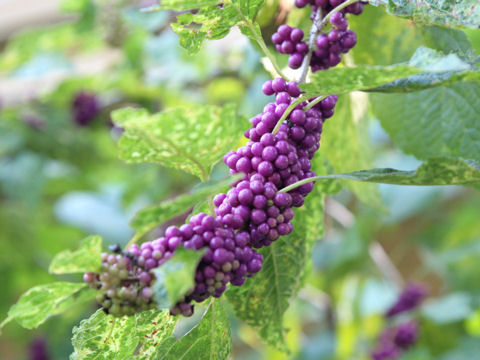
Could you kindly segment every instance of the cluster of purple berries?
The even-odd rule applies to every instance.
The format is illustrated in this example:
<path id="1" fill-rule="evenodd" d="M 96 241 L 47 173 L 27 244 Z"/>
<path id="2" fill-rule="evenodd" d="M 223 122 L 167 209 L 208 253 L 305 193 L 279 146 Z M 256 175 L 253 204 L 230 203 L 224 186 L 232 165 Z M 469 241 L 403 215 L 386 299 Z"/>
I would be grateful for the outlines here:
<path id="1" fill-rule="evenodd" d="M 347 20 L 341 12 L 334 12 L 330 18 L 333 29 L 330 30 L 328 34 L 323 33 L 318 36 L 316 40 L 316 44 L 317 48 L 313 51 L 310 63 L 313 72 L 320 70 L 324 70 L 337 65 L 341 62 L 341 54 L 346 53 L 355 46 L 357 39 L 356 33 L 351 30 L 347 30 L 348 26 Z"/>
<path id="2" fill-rule="evenodd" d="M 99 102 L 97 98 L 94 94 L 82 91 L 76 94 L 73 100 L 72 107 L 73 119 L 76 124 L 80 126 L 88 126 L 94 119 L 98 114 L 100 110 L 100 106 Z"/>
<path id="3" fill-rule="evenodd" d="M 275 45 L 278 52 L 282 54 L 288 54 L 290 55 L 288 63 L 291 68 L 296 69 L 300 67 L 303 61 L 304 57 L 308 51 L 308 45 L 303 41 L 304 33 L 301 29 L 291 27 L 287 25 L 282 25 L 278 28 L 277 32 L 272 35 L 272 41 Z"/>
<path id="4" fill-rule="evenodd" d="M 413 345 L 418 339 L 419 327 L 417 321 L 413 320 L 399 325 L 387 328 L 381 334 L 376 347 L 371 354 L 373 360 L 379 360 L 396 359 L 407 349 Z M 408 312 L 418 307 L 427 295 L 426 289 L 422 284 L 411 283 L 402 292 L 397 300 L 388 310 L 385 315 L 387 318 L 391 318 L 399 314 Z"/>
<path id="5" fill-rule="evenodd" d="M 316 40 L 316 48 L 312 50 L 312 56 L 309 64 L 313 72 L 326 69 L 335 66 L 341 62 L 341 54 L 346 53 L 355 46 L 357 39 L 356 34 L 353 30 L 348 30 L 348 22 L 346 18 L 347 13 L 358 15 L 363 12 L 363 3 L 358 1 L 331 15 L 329 20 L 332 28 L 328 33 L 321 33 Z M 293 28 L 287 25 L 281 25 L 271 38 L 276 47 L 277 51 L 283 54 L 290 54 L 288 62 L 290 68 L 296 69 L 300 67 L 308 50 L 308 46 L 303 40 L 304 33 L 301 29 Z M 326 15 L 336 7 L 346 0 L 295 0 L 295 7 L 302 8 L 310 4 L 314 13 L 319 9 L 323 10 L 321 14 Z"/>

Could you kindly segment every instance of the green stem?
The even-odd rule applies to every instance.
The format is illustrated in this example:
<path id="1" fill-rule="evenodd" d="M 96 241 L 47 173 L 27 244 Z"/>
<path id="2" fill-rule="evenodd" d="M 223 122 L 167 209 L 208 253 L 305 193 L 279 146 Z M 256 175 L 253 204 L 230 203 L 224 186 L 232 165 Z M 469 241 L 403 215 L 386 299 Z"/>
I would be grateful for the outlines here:
<path id="1" fill-rule="evenodd" d="M 321 26 L 322 28 L 326 26 L 326 25 L 333 13 L 340 11 L 350 5 L 354 3 L 360 1 L 358 0 L 348 0 L 343 3 L 339 5 L 335 8 L 330 11 L 322 20 Z"/>
<path id="2" fill-rule="evenodd" d="M 335 178 L 335 175 L 319 175 L 321 176 L 317 176 L 304 179 L 296 182 L 280 190 L 279 193 L 285 193 L 295 189 L 301 186 L 310 182 L 313 182 L 318 180 L 325 179 Z"/>
<path id="3" fill-rule="evenodd" d="M 303 109 L 305 111 L 309 110 L 321 101 L 327 97 L 325 96 L 319 96 L 314 100 L 308 103 Z"/>
<path id="4" fill-rule="evenodd" d="M 244 15 L 238 7 L 230 1 L 227 2 L 235 9 L 242 19 L 252 34 L 258 44 L 264 53 L 269 59 L 278 75 L 288 81 L 287 77 L 283 74 L 274 57 L 266 45 L 262 37 L 257 32 L 252 22 L 244 16 Z"/>
<path id="5" fill-rule="evenodd" d="M 278 121 L 275 127 L 272 132 L 274 135 L 278 132 L 281 125 L 290 114 L 297 105 L 306 100 L 307 100 L 307 97 L 305 96 L 300 96 L 299 98 L 289 105 L 289 106 L 285 111 L 281 117 Z"/>

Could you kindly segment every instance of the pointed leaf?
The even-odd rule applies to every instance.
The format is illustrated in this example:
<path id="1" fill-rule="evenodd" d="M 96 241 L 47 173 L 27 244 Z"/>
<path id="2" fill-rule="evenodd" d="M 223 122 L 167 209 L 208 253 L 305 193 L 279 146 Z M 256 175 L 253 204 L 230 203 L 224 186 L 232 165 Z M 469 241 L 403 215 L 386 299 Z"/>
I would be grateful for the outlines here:
<path id="1" fill-rule="evenodd" d="M 196 327 L 179 340 L 173 337 L 164 342 L 159 346 L 156 360 L 175 360 L 184 359 L 207 360 L 217 359 L 220 360 L 226 360 L 230 357 L 232 345 L 230 325 L 229 321 L 221 303 L 217 300 L 212 300 L 201 321 Z"/>
<path id="2" fill-rule="evenodd" d="M 77 283 L 58 282 L 49 284 L 37 286 L 29 290 L 21 296 L 17 303 L 11 307 L 8 313 L 8 318 L 1 324 L 3 325 L 10 320 L 16 320 L 23 328 L 32 329 L 37 327 L 44 322 L 51 316 L 58 313 L 57 310 L 61 303 L 70 299 L 78 292 L 87 286 L 87 284 Z"/>
<path id="3" fill-rule="evenodd" d="M 180 169 L 197 176 L 204 181 L 208 179 L 211 168 L 229 150 L 233 147 L 246 124 L 241 118 L 237 118 L 234 104 L 228 104 L 221 107 L 199 105 L 192 108 L 174 108 L 155 114 L 149 114 L 145 110 L 128 108 L 115 111 L 112 116 L 116 124 L 126 130 L 119 141 L 120 156 L 127 162 L 156 162 L 162 165 Z"/>
<path id="4" fill-rule="evenodd" d="M 56 255 L 52 261 L 49 268 L 49 272 L 53 274 L 62 274 L 90 272 L 95 272 L 101 269 L 101 264 L 102 238 L 99 236 L 89 236 L 81 241 L 78 250 L 74 251 L 66 250 Z"/>
<path id="5" fill-rule="evenodd" d="M 204 249 L 200 250 L 191 250 L 183 247 L 179 247 L 171 258 L 161 266 L 151 270 L 154 274 L 156 279 L 153 288 L 155 295 L 155 300 L 160 308 L 170 309 L 174 305 L 195 285 L 194 277 L 196 269 L 200 261 L 204 254 Z"/>
<path id="6" fill-rule="evenodd" d="M 411 171 L 398 170 L 389 168 L 365 170 L 357 171 L 349 173 L 325 175 L 321 175 L 314 178 L 319 180 L 324 179 L 337 179 L 390 184 L 403 185 L 424 185 L 428 186 L 437 185 L 457 185 L 480 184 L 480 163 L 472 160 L 468 160 L 457 158 L 431 158 L 424 162 L 418 169 Z"/>

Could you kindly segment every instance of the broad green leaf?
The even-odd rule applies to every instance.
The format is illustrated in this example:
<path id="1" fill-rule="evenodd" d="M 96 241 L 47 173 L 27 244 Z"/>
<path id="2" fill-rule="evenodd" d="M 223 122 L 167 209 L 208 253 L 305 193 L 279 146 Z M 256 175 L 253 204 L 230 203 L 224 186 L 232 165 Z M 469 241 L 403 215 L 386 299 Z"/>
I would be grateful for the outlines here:
<path id="1" fill-rule="evenodd" d="M 356 180 L 357 181 L 379 183 L 402 185 L 424 185 L 428 186 L 437 185 L 453 185 L 480 184 L 480 163 L 472 160 L 468 160 L 457 158 L 431 158 L 424 162 L 418 169 L 411 171 L 406 171 L 387 168 L 383 168 L 357 171 L 348 173 L 339 174 L 321 175 L 314 178 L 319 180 L 326 179 Z"/>
<path id="2" fill-rule="evenodd" d="M 17 303 L 10 308 L 7 319 L 1 324 L 2 326 L 11 320 L 15 320 L 23 327 L 27 329 L 32 329 L 37 327 L 48 319 L 52 315 L 57 314 L 56 310 L 61 306 L 62 302 L 69 300 L 78 292 L 88 285 L 84 283 L 77 283 L 58 282 L 49 284 L 37 286 L 29 290 L 21 296 Z"/>
<path id="3" fill-rule="evenodd" d="M 443 53 L 424 47 L 420 47 L 415 53 L 409 64 L 419 68 L 428 69 L 428 71 L 401 79 L 395 81 L 370 90 L 374 92 L 408 92 L 422 90 L 433 87 L 443 86 L 464 81 L 480 81 L 480 67 L 471 65 L 461 59 L 455 54 L 442 55 Z"/>
<path id="4" fill-rule="evenodd" d="M 172 24 L 172 29 L 179 35 L 180 41 L 180 45 L 186 49 L 189 53 L 194 54 L 199 51 L 202 44 L 205 39 L 213 40 L 222 38 L 227 35 L 233 26 L 238 25 L 245 29 L 246 22 L 252 22 L 263 4 L 263 0 L 231 0 L 223 2 L 220 6 L 215 2 L 204 0 L 198 2 L 189 0 L 170 0 L 166 4 L 162 2 L 162 7 L 166 9 L 172 9 L 183 10 L 200 8 L 197 14 L 187 13 L 182 14 L 177 17 L 177 23 Z"/>
<path id="5" fill-rule="evenodd" d="M 194 278 L 196 269 L 205 251 L 187 249 L 183 247 L 179 247 L 171 258 L 161 266 L 152 270 L 156 278 L 153 288 L 155 295 L 155 300 L 160 308 L 169 309 L 179 301 L 195 284 Z"/>
<path id="6" fill-rule="evenodd" d="M 201 321 L 196 327 L 180 339 L 172 337 L 161 343 L 158 349 L 156 360 L 177 360 L 181 359 L 210 360 L 228 360 L 231 354 L 232 344 L 230 325 L 227 315 L 221 304 L 218 300 L 212 300 Z"/>
<path id="7" fill-rule="evenodd" d="M 392 66 L 369 66 L 343 67 L 333 68 L 328 71 L 322 72 L 322 71 L 314 73 L 311 77 L 311 82 L 300 86 L 302 90 L 306 91 L 308 95 L 315 96 L 333 94 L 340 94 L 358 90 L 365 90 L 377 87 L 384 84 L 419 73 L 422 70 L 406 65 L 396 65 Z"/>
<path id="8" fill-rule="evenodd" d="M 169 311 L 152 310 L 138 313 L 133 316 L 116 318 L 106 314 L 100 309 L 88 319 L 82 321 L 73 331 L 72 343 L 75 350 L 70 357 L 71 360 L 110 359 L 135 359 L 150 360 L 161 342 L 171 336 L 177 319 L 169 315 Z"/>
<path id="9" fill-rule="evenodd" d="M 445 1 L 431 0 L 414 1 L 408 0 L 370 0 L 370 4 L 378 5 L 380 4 L 385 5 L 388 12 L 393 15 L 410 18 L 417 23 L 430 25 L 433 24 L 456 28 L 462 28 L 467 27 L 474 28 L 478 28 L 480 21 L 480 5 L 477 0 L 443 0 Z"/>
<path id="10" fill-rule="evenodd" d="M 216 5 L 222 1 L 216 0 L 162 0 L 160 5 L 160 9 L 165 10 L 170 10 L 181 11 L 202 8 L 208 6 Z"/>
<path id="11" fill-rule="evenodd" d="M 353 94 L 340 96 L 336 108 L 334 116 L 325 123 L 323 129 L 320 152 L 321 156 L 327 159 L 335 172 L 346 172 L 368 168 L 372 168 L 372 163 L 373 155 L 366 128 L 362 116 L 366 109 L 365 105 L 368 100 L 360 93 L 351 93 Z M 372 207 L 383 210 L 383 206 L 378 188 L 377 186 L 372 184 L 352 183 L 345 183 L 344 185 L 358 197 L 365 204 Z"/>
<path id="12" fill-rule="evenodd" d="M 290 235 L 281 237 L 271 245 L 260 250 L 264 257 L 262 270 L 239 287 L 232 286 L 227 292 L 227 297 L 233 306 L 237 316 L 255 329 L 262 338 L 269 344 L 274 346 L 283 351 L 287 351 L 285 342 L 286 330 L 283 323 L 283 316 L 289 305 L 289 300 L 296 296 L 302 284 L 307 265 L 311 258 L 311 249 L 315 240 L 319 239 L 323 234 L 323 194 L 317 190 L 312 193 L 312 197 L 307 197 L 304 206 L 295 210 L 295 216 L 293 220 L 294 230 Z"/>
<path id="13" fill-rule="evenodd" d="M 225 180 L 203 187 L 195 191 L 191 194 L 182 195 L 172 200 L 163 202 L 158 205 L 150 206 L 139 211 L 131 223 L 132 227 L 137 230 L 135 237 L 138 238 L 145 234 L 156 226 L 174 217 L 187 211 L 196 204 L 207 199 L 212 196 L 222 191 L 231 184 L 238 180 L 240 176 L 235 176 Z"/>
<path id="14" fill-rule="evenodd" d="M 465 60 L 470 59 L 474 57 L 474 50 L 472 49 L 472 45 L 466 34 L 462 31 L 458 30 L 450 29 L 438 26 L 423 26 L 418 29 L 422 35 L 425 45 L 431 48 L 441 51 L 445 54 L 455 53 Z"/>
<path id="15" fill-rule="evenodd" d="M 370 98 L 373 106 L 374 113 L 397 146 L 401 148 L 405 153 L 413 155 L 419 159 L 425 159 L 442 156 L 449 157 L 461 157 L 467 159 L 480 160 L 480 124 L 479 120 L 480 106 L 480 84 L 468 82 L 455 84 L 424 90 L 419 92 L 400 94 L 372 94 Z"/>
<path id="16" fill-rule="evenodd" d="M 230 103 L 220 108 L 214 106 L 200 105 L 190 108 L 174 108 L 155 114 L 149 114 L 146 110 L 128 108 L 115 111 L 111 116 L 117 125 L 126 130 L 119 141 L 120 157 L 128 162 L 154 162 L 167 166 L 183 170 L 197 176 L 204 181 L 208 179 L 211 168 L 230 149 L 237 143 L 239 134 L 243 129 L 245 124 L 242 119 L 236 116 L 235 106 Z"/>
<path id="17" fill-rule="evenodd" d="M 53 259 L 50 265 L 49 269 L 49 273 L 56 274 L 82 273 L 87 271 L 94 272 L 99 270 L 101 266 L 101 261 L 102 239 L 100 236 L 89 236 L 81 241 L 78 250 L 74 251 L 66 250 L 56 255 Z"/>

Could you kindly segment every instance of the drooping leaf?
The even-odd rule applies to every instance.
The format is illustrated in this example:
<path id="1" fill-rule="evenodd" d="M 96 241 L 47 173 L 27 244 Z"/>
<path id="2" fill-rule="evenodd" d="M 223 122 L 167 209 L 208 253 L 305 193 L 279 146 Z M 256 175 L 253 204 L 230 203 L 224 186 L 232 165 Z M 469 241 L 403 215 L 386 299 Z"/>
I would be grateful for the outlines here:
<path id="1" fill-rule="evenodd" d="M 373 106 L 374 113 L 397 146 L 401 148 L 405 153 L 414 155 L 419 159 L 425 159 L 442 156 L 451 157 L 461 157 L 467 159 L 480 160 L 480 124 L 479 120 L 480 106 L 480 83 L 465 82 L 424 90 L 417 92 L 401 94 L 372 94 L 370 98 Z"/>
<path id="2" fill-rule="evenodd" d="M 409 171 L 398 170 L 389 168 L 382 168 L 367 170 L 356 171 L 348 173 L 323 175 L 314 178 L 319 180 L 326 179 L 333 179 L 352 180 L 364 182 L 380 183 L 400 185 L 432 186 L 433 185 L 457 185 L 480 184 L 480 163 L 472 160 L 467 160 L 459 158 L 447 158 L 431 158 L 426 161 L 415 170 Z"/>
<path id="3" fill-rule="evenodd" d="M 167 166 L 183 170 L 197 176 L 204 181 L 208 179 L 211 168 L 238 141 L 238 137 L 245 125 L 241 118 L 236 117 L 235 105 L 228 104 L 221 107 L 200 105 L 190 108 L 174 108 L 155 114 L 148 114 L 147 110 L 127 108 L 115 111 L 112 115 L 114 122 L 125 130 L 119 142 L 120 155 L 126 162 L 154 162 Z"/>
<path id="4" fill-rule="evenodd" d="M 433 24 L 456 28 L 462 28 L 466 27 L 473 28 L 478 28 L 480 23 L 480 5 L 477 0 L 444 0 L 446 1 L 430 0 L 415 1 L 407 0 L 368 0 L 372 4 L 377 5 L 381 4 L 385 6 L 388 12 L 393 15 L 410 18 L 417 23 L 431 25 Z"/>
<path id="5" fill-rule="evenodd" d="M 410 61 L 410 65 L 429 70 L 428 72 L 424 72 L 401 79 L 395 81 L 370 90 L 373 92 L 408 92 L 422 90 L 434 87 L 443 86 L 464 81 L 480 81 L 480 66 L 471 65 L 464 61 L 456 54 L 452 54 L 444 55 L 443 53 L 424 47 L 419 47 Z"/>
<path id="6" fill-rule="evenodd" d="M 217 3 L 207 0 L 198 1 L 184 0 L 170 0 L 166 4 L 162 2 L 163 8 L 181 10 L 200 9 L 197 14 L 187 13 L 182 14 L 177 17 L 177 23 L 172 24 L 172 29 L 179 35 L 180 41 L 180 45 L 186 49 L 189 53 L 194 54 L 199 51 L 202 44 L 205 39 L 213 40 L 222 38 L 228 34 L 231 28 L 236 25 L 245 28 L 245 22 L 252 22 L 263 4 L 263 0 L 231 0 Z"/>
<path id="7" fill-rule="evenodd" d="M 232 286 L 226 293 L 228 299 L 231 303 L 237 316 L 255 329 L 261 337 L 269 344 L 274 346 L 283 351 L 288 351 L 285 343 L 286 331 L 283 322 L 283 316 L 289 305 L 289 300 L 297 294 L 302 284 L 307 266 L 311 258 L 310 252 L 314 242 L 323 235 L 323 193 L 317 189 L 307 198 L 304 206 L 295 210 L 295 216 L 293 220 L 294 231 L 289 235 L 281 237 L 271 245 L 260 250 L 264 257 L 262 270 L 239 287 Z"/>
<path id="8" fill-rule="evenodd" d="M 106 314 L 100 309 L 88 319 L 82 321 L 78 326 L 74 328 L 72 342 L 74 351 L 70 358 L 72 360 L 109 359 L 138 359 L 147 360 L 151 359 L 160 343 L 172 335 L 177 319 L 169 315 L 168 311 L 152 310 L 138 313 L 133 316 L 127 316 L 116 318 Z"/>
<path id="9" fill-rule="evenodd" d="M 49 272 L 53 274 L 82 273 L 86 271 L 95 272 L 99 270 L 101 266 L 101 261 L 102 239 L 100 236 L 89 236 L 81 241 L 78 250 L 74 251 L 66 250 L 61 252 L 54 257 L 49 268 Z"/>
<path id="10" fill-rule="evenodd" d="M 472 59 L 474 56 L 474 50 L 472 49 L 472 45 L 466 34 L 462 31 L 438 26 L 423 26 L 418 28 L 422 35 L 425 45 L 440 51 L 446 54 L 454 53 L 460 56 L 464 60 Z"/>
<path id="11" fill-rule="evenodd" d="M 172 218 L 189 210 L 191 207 L 200 202 L 206 200 L 211 196 L 220 192 L 231 184 L 239 179 L 238 175 L 230 178 L 201 188 L 191 194 L 182 195 L 172 200 L 166 201 L 159 204 L 150 206 L 139 211 L 131 222 L 131 226 L 137 230 L 136 237 L 138 238 L 146 233 L 156 226 Z"/>
<path id="12" fill-rule="evenodd" d="M 320 152 L 321 156 L 327 159 L 335 172 L 345 172 L 364 169 L 365 168 L 372 168 L 373 156 L 371 147 L 365 125 L 362 116 L 362 112 L 365 113 L 366 109 L 365 105 L 367 101 L 362 93 L 351 93 L 353 94 L 340 96 L 336 107 L 334 116 L 325 123 L 323 129 Z M 357 183 L 345 183 L 344 185 L 358 197 L 362 202 L 371 207 L 383 210 L 383 206 L 377 185 Z"/>
<path id="13" fill-rule="evenodd" d="M 311 82 L 300 86 L 302 90 L 306 91 L 308 95 L 313 96 L 347 93 L 353 91 L 371 89 L 390 82 L 416 74 L 420 73 L 421 69 L 405 65 L 395 65 L 393 66 L 371 66 L 341 67 L 333 68 L 325 72 L 316 72 L 311 77 Z"/>
<path id="14" fill-rule="evenodd" d="M 15 320 L 23 327 L 27 329 L 32 329 L 37 327 L 44 322 L 51 316 L 59 313 L 56 311 L 63 302 L 69 300 L 78 292 L 88 285 L 84 283 L 77 283 L 57 282 L 49 284 L 37 286 L 29 290 L 21 296 L 17 303 L 10 308 L 7 319 L 1 324 L 2 326 L 11 320 Z"/>
<path id="15" fill-rule="evenodd" d="M 155 295 L 155 300 L 160 308 L 170 309 L 181 298 L 187 293 L 187 291 L 194 287 L 195 283 L 194 278 L 196 269 L 205 251 L 195 250 L 191 250 L 183 247 L 179 247 L 171 258 L 161 266 L 152 270 L 156 278 L 153 288 Z"/>
<path id="16" fill-rule="evenodd" d="M 229 321 L 221 303 L 217 300 L 212 300 L 199 324 L 192 330 L 179 340 L 174 337 L 171 337 L 162 343 L 158 348 L 156 360 L 172 360 L 183 359 L 210 360 L 214 359 L 223 360 L 228 360 L 231 353 L 232 343 L 230 325 Z"/>

